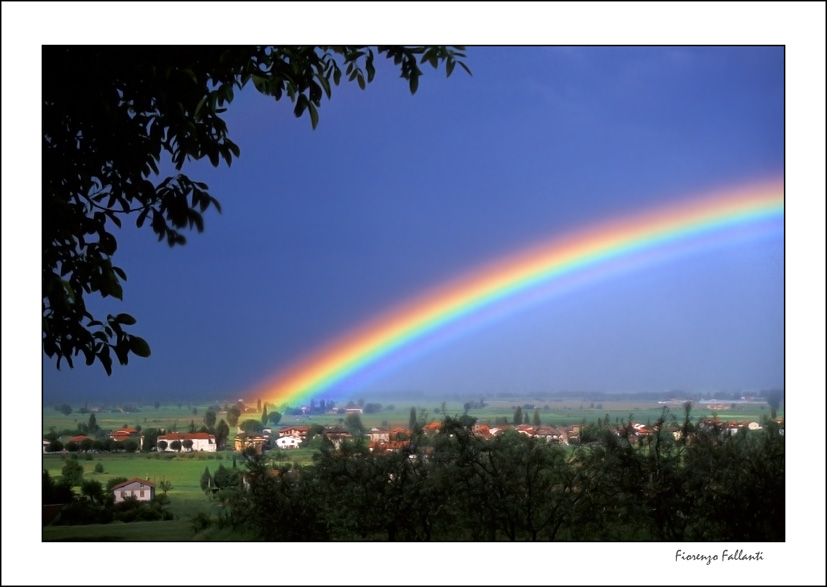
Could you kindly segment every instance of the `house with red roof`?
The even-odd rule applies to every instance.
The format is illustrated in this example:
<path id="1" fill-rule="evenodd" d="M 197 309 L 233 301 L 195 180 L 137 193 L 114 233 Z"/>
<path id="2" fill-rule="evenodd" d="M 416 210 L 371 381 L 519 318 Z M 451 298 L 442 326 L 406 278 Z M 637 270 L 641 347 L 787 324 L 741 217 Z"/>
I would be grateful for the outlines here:
<path id="1" fill-rule="evenodd" d="M 121 442 L 131 439 L 138 440 L 139 431 L 135 429 L 131 428 L 123 428 L 118 430 L 114 431 L 109 434 L 109 438 L 114 441 Z"/>
<path id="2" fill-rule="evenodd" d="M 77 435 L 70 438 L 66 441 L 67 443 L 72 442 L 79 444 L 80 444 L 85 440 L 90 439 L 88 440 L 94 441 L 94 438 L 84 435 Z"/>
<path id="3" fill-rule="evenodd" d="M 434 421 L 423 426 L 423 431 L 428 434 L 438 433 L 442 425 L 442 422 Z"/>
<path id="4" fill-rule="evenodd" d="M 310 427 L 306 425 L 298 425 L 294 426 L 289 426 L 283 427 L 279 429 L 279 436 L 282 437 L 286 436 L 295 437 L 303 441 L 306 437 Z"/>

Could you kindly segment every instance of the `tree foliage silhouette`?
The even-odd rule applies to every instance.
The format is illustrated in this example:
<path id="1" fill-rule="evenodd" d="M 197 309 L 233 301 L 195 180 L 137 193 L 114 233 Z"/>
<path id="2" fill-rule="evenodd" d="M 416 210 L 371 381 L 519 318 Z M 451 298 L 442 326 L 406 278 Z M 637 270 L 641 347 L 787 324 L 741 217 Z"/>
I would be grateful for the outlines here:
<path id="1" fill-rule="evenodd" d="M 71 367 L 80 353 L 88 366 L 98 361 L 110 375 L 114 355 L 122 366 L 128 363 L 129 355 L 149 357 L 149 343 L 126 330 L 137 320 L 126 312 L 97 318 L 87 309 L 85 296 L 90 293 L 122 300 L 126 273 L 112 262 L 118 244 L 113 232 L 127 215 L 134 215 L 137 227 L 147 226 L 170 246 L 185 244 L 184 229 L 204 230 L 203 214 L 211 207 L 222 210 L 206 184 L 181 173 L 185 162 L 207 158 L 216 168 L 223 160 L 229 167 L 241 149 L 229 138 L 227 126 L 222 117 L 237 91 L 252 83 L 256 90 L 275 99 L 290 98 L 296 118 L 308 114 L 314 129 L 318 124 L 321 102 L 344 77 L 363 88 L 375 78 L 375 57 L 385 55 L 400 70 L 412 93 L 416 92 L 422 72 L 418 66 L 427 62 L 437 69 L 442 62 L 450 75 L 465 55 L 448 47 L 355 46 L 287 47 L 261 46 L 204 47 L 124 46 L 48 46 L 43 49 L 42 119 L 43 127 L 42 336 L 44 353 L 60 368 L 62 359 Z M 162 159 L 170 161 L 176 174 L 161 179 L 159 169 Z"/>

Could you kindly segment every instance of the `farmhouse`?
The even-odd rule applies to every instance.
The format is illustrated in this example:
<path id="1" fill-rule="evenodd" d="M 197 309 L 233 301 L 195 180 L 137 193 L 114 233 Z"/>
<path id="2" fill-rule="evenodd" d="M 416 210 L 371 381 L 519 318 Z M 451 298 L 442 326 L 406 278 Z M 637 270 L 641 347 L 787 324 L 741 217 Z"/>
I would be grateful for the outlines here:
<path id="1" fill-rule="evenodd" d="M 257 454 L 262 454 L 265 449 L 269 448 L 270 439 L 269 436 L 258 434 L 250 434 L 242 432 L 234 437 L 234 450 L 239 451 L 243 451 L 249 448 L 253 448 Z"/>
<path id="2" fill-rule="evenodd" d="M 352 439 L 352 434 L 345 429 L 337 426 L 327 426 L 323 434 L 333 444 L 335 448 L 339 449 L 343 440 Z"/>
<path id="3" fill-rule="evenodd" d="M 566 443 L 567 441 L 564 430 L 550 426 L 539 426 L 534 430 L 534 435 L 538 437 L 543 438 L 548 442 L 553 443 Z"/>
<path id="4" fill-rule="evenodd" d="M 204 432 L 198 433 L 168 433 L 157 438 L 157 442 L 165 441 L 167 444 L 165 449 L 158 448 L 159 451 L 176 452 L 170 445 L 175 441 L 180 442 L 183 449 L 185 440 L 192 440 L 192 447 L 187 451 L 202 452 L 215 452 L 216 448 L 215 435 Z"/>
<path id="5" fill-rule="evenodd" d="M 123 482 L 117 485 L 112 488 L 115 503 L 123 502 L 127 497 L 133 497 L 140 501 L 151 501 L 155 496 L 155 484 L 147 480 L 143 480 L 138 478 L 134 478 L 131 480 Z"/>
<path id="6" fill-rule="evenodd" d="M 279 449 L 284 449 L 299 448 L 301 441 L 297 438 L 289 436 L 284 436 L 276 439 L 276 444 Z"/>

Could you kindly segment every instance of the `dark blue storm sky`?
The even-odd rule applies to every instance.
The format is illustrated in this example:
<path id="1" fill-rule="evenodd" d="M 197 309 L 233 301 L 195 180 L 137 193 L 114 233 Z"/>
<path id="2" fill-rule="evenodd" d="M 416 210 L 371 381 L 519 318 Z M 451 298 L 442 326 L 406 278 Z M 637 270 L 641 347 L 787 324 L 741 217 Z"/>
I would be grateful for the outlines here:
<path id="1" fill-rule="evenodd" d="M 375 80 L 365 91 L 344 82 L 323 105 L 315 132 L 307 118 L 294 119 L 289 104 L 258 95 L 252 87 L 238 93 L 226 116 L 231 138 L 241 147 L 241 157 L 229 168 L 196 161 L 183 169 L 190 177 L 207 182 L 224 211 L 206 213 L 206 232 L 189 234 L 186 246 L 170 249 L 148 230 L 121 230 L 115 261 L 128 275 L 123 303 L 94 304 L 103 311 L 132 313 L 139 321 L 132 330 L 152 344 L 151 358 L 134 358 L 107 377 L 99 365 L 58 370 L 44 358 L 43 381 L 45 397 L 97 397 L 118 393 L 148 398 L 182 396 L 234 397 L 381 310 L 474 267 L 535 242 L 608 218 L 716 188 L 784 173 L 784 47 L 468 47 L 466 60 L 473 77 L 458 68 L 450 78 L 428 66 L 414 97 L 389 63 L 381 63 Z M 537 304 L 442 345 L 351 390 L 356 395 L 380 398 L 384 392 L 465 393 L 584 391 L 745 391 L 784 386 L 784 234 L 780 229 L 773 234 L 704 251 L 616 277 Z"/>

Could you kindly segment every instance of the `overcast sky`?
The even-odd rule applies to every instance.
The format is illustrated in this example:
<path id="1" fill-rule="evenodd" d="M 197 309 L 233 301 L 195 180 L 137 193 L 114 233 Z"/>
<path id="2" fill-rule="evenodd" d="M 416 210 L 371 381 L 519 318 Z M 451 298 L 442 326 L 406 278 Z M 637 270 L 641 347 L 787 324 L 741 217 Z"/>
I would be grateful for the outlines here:
<path id="1" fill-rule="evenodd" d="M 784 174 L 784 49 L 780 47 L 469 47 L 466 60 L 473 77 L 458 68 L 450 78 L 428 67 L 414 97 L 389 63 L 380 63 L 375 81 L 363 92 L 354 84 L 336 87 L 314 132 L 308 118 L 294 119 L 288 103 L 277 103 L 248 88 L 238 94 L 226 116 L 231 138 L 241 147 L 241 157 L 228 169 L 197 161 L 183 171 L 209 184 L 224 213 L 207 212 L 205 233 L 188 235 L 187 246 L 170 249 L 148 230 L 121 230 L 115 261 L 128 275 L 123 303 L 96 305 L 106 311 L 132 313 L 138 320 L 132 331 L 149 341 L 153 356 L 114 369 L 110 378 L 98 364 L 57 371 L 49 358 L 44 359 L 44 396 L 91 397 L 128 394 L 148 399 L 179 396 L 238 397 L 323 344 L 419 292 L 521 248 L 605 220 L 718 188 Z M 784 234 L 781 228 L 761 238 L 742 240 L 626 273 L 539 302 L 500 321 L 461 334 L 403 364 L 339 391 L 377 400 L 391 390 L 459 394 L 574 391 L 748 391 L 784 386 Z"/>

